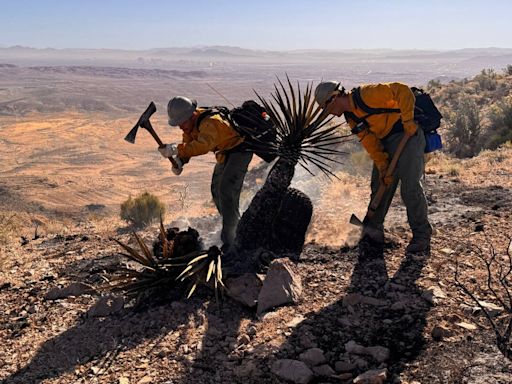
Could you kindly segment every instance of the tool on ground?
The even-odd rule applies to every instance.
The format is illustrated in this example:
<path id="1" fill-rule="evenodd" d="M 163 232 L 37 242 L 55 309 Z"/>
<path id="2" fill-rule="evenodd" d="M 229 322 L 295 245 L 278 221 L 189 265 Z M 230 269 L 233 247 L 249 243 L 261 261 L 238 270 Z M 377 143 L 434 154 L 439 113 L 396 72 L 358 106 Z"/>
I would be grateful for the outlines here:
<path id="1" fill-rule="evenodd" d="M 375 213 L 376 210 L 380 204 L 384 194 L 388 186 L 381 182 L 376 194 L 370 203 L 368 210 L 365 217 L 362 222 L 355 214 L 351 215 L 349 222 L 354 225 L 362 226 L 368 222 Z M 399 144 L 390 164 L 389 165 L 386 173 L 386 177 L 393 175 L 395 169 L 400 156 L 410 136 L 405 133 Z"/>
<path id="2" fill-rule="evenodd" d="M 135 141 L 136 137 L 139 127 L 146 129 L 153 137 L 160 147 L 164 145 L 163 143 L 153 128 L 150 121 L 150 117 L 156 112 L 156 107 L 154 103 L 155 102 L 151 102 L 145 111 L 140 117 L 138 121 L 128 134 L 126 135 L 125 140 L 133 144 Z M 170 156 L 169 161 L 171 162 L 173 167 L 178 169 L 180 168 L 175 160 Z"/>

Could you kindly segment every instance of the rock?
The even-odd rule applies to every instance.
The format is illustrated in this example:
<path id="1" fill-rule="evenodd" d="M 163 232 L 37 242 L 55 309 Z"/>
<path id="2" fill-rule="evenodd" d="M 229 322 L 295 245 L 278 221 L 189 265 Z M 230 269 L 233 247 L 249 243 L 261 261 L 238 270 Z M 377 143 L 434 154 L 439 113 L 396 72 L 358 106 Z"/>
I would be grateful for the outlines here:
<path id="1" fill-rule="evenodd" d="M 322 377 L 329 377 L 335 374 L 335 372 L 329 365 L 325 364 L 319 366 L 317 366 L 313 368 L 313 373 L 314 371 L 315 376 Z"/>
<path id="2" fill-rule="evenodd" d="M 272 365 L 271 370 L 272 373 L 285 380 L 288 380 L 294 383 L 299 384 L 307 384 L 312 380 L 314 376 L 313 372 L 309 369 L 305 363 L 301 361 L 288 359 L 283 359 L 275 361 Z"/>
<path id="3" fill-rule="evenodd" d="M 384 384 L 388 376 L 388 372 L 386 368 L 382 369 L 372 370 L 367 371 L 360 375 L 356 377 L 353 381 L 354 384 Z"/>
<path id="4" fill-rule="evenodd" d="M 317 346 L 316 340 L 314 336 L 308 332 L 301 332 L 299 335 L 299 341 L 300 345 L 304 348 L 316 348 Z"/>
<path id="5" fill-rule="evenodd" d="M 302 293 L 302 286 L 300 276 L 294 272 L 294 265 L 289 259 L 277 259 L 272 262 L 269 269 L 258 297 L 257 315 L 259 315 L 271 308 L 290 303 L 297 303 Z"/>
<path id="6" fill-rule="evenodd" d="M 354 306 L 361 303 L 362 299 L 362 295 L 355 293 L 351 293 L 345 295 L 342 301 L 342 306 L 345 307 L 350 306 Z"/>
<path id="7" fill-rule="evenodd" d="M 353 363 L 348 362 L 344 361 L 337 361 L 335 364 L 335 371 L 338 372 L 349 372 L 354 370 L 355 368 L 356 370 L 356 365 Z"/>
<path id="8" fill-rule="evenodd" d="M 365 359 L 361 358 L 356 358 L 354 362 L 356 366 L 359 370 L 364 370 L 368 368 L 369 364 Z"/>
<path id="9" fill-rule="evenodd" d="M 11 287 L 11 283 L 9 282 L 4 282 L 0 281 L 0 291 L 4 289 L 9 288 Z"/>
<path id="10" fill-rule="evenodd" d="M 395 302 L 390 308 L 391 310 L 396 311 L 404 310 L 405 308 L 405 304 L 403 302 L 399 301 L 400 302 Z"/>
<path id="11" fill-rule="evenodd" d="M 149 376 L 144 376 L 144 377 L 140 379 L 137 383 L 138 384 L 149 384 L 154 382 L 154 381 L 153 377 Z"/>
<path id="12" fill-rule="evenodd" d="M 118 384 L 130 384 L 130 380 L 128 378 L 124 377 L 120 377 L 118 380 Z"/>
<path id="13" fill-rule="evenodd" d="M 251 339 L 246 333 L 239 338 L 239 345 L 245 345 L 250 343 Z"/>
<path id="14" fill-rule="evenodd" d="M 39 308 L 35 305 L 32 305 L 27 308 L 27 312 L 31 314 L 37 313 L 38 309 Z"/>
<path id="15" fill-rule="evenodd" d="M 345 348 L 346 352 L 350 354 L 367 355 L 371 356 L 375 360 L 380 363 L 381 363 L 389 359 L 390 355 L 390 349 L 380 346 L 376 346 L 366 347 L 359 345 L 352 340 L 345 344 Z"/>
<path id="16" fill-rule="evenodd" d="M 99 299 L 96 304 L 91 307 L 87 313 L 87 317 L 102 317 L 111 315 L 118 312 L 122 310 L 124 306 L 124 299 L 123 297 L 108 295 L 109 296 L 104 296 Z"/>
<path id="17" fill-rule="evenodd" d="M 450 329 L 446 327 L 441 325 L 437 325 L 432 329 L 431 334 L 432 338 L 437 341 L 440 341 L 446 337 L 448 337 L 452 334 Z"/>
<path id="18" fill-rule="evenodd" d="M 257 333 L 257 328 L 254 326 L 250 326 L 247 331 L 247 333 L 251 338 L 255 336 Z"/>
<path id="19" fill-rule="evenodd" d="M 370 347 L 366 347 L 365 349 L 365 353 L 373 357 L 376 361 L 380 363 L 384 362 L 388 360 L 390 356 L 390 350 L 387 348 L 380 346 L 372 346 Z"/>
<path id="20" fill-rule="evenodd" d="M 364 351 L 366 349 L 362 346 L 357 344 L 355 341 L 351 340 L 345 344 L 345 349 L 347 353 L 352 354 L 364 354 Z"/>
<path id="21" fill-rule="evenodd" d="M 429 287 L 428 290 L 432 292 L 435 298 L 438 298 L 443 299 L 447 297 L 443 290 L 438 286 L 434 285 Z"/>
<path id="22" fill-rule="evenodd" d="M 340 380 L 344 381 L 351 380 L 353 376 L 351 373 L 342 373 L 337 376 Z"/>
<path id="23" fill-rule="evenodd" d="M 55 287 L 51 289 L 45 294 L 44 299 L 47 300 L 55 300 L 65 298 L 71 296 L 79 296 L 83 294 L 90 293 L 97 293 L 93 287 L 83 283 L 72 283 L 66 287 L 62 288 Z"/>
<path id="24" fill-rule="evenodd" d="M 438 300 L 437 299 L 436 300 L 432 291 L 426 290 L 421 295 L 422 298 L 426 301 L 431 304 L 436 304 Z"/>
<path id="25" fill-rule="evenodd" d="M 477 326 L 473 324 L 465 322 L 459 322 L 454 324 L 465 329 L 470 330 L 476 330 L 477 328 Z"/>
<path id="26" fill-rule="evenodd" d="M 258 301 L 258 296 L 262 287 L 262 281 L 256 274 L 250 273 L 246 273 L 238 277 L 226 279 L 227 294 L 233 299 L 249 307 L 253 307 L 257 305 Z"/>
<path id="27" fill-rule="evenodd" d="M 482 301 L 478 301 L 479 304 L 484 308 L 485 308 L 488 313 L 491 317 L 494 317 L 500 315 L 504 310 L 504 308 L 502 307 L 489 302 Z"/>
<path id="28" fill-rule="evenodd" d="M 475 225 L 475 227 L 474 231 L 476 232 L 480 232 L 484 231 L 484 225 L 483 223 L 479 223 Z"/>
<path id="29" fill-rule="evenodd" d="M 233 372 L 235 376 L 240 377 L 249 377 L 254 378 L 252 377 L 258 376 L 259 372 L 256 361 L 250 360 L 244 360 L 241 365 L 234 368 Z"/>
<path id="30" fill-rule="evenodd" d="M 454 253 L 455 251 L 449 248 L 444 248 L 440 250 L 440 252 L 446 255 L 450 255 Z"/>
<path id="31" fill-rule="evenodd" d="M 326 359 L 322 350 L 318 348 L 311 348 L 306 351 L 300 354 L 299 359 L 311 367 L 316 366 L 322 364 L 326 362 Z"/>
<path id="32" fill-rule="evenodd" d="M 305 318 L 304 316 L 300 315 L 295 317 L 285 325 L 288 327 L 293 328 L 300 324 Z"/>

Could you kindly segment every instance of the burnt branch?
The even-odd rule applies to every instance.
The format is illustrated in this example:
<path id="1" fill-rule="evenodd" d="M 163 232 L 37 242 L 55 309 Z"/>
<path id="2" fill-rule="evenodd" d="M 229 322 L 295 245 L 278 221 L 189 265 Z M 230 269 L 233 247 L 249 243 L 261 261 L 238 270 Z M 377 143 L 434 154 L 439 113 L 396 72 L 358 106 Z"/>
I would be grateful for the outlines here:
<path id="1" fill-rule="evenodd" d="M 474 291 L 469 288 L 467 283 L 463 282 L 461 278 L 459 262 L 458 257 L 455 262 L 455 270 L 454 277 L 457 287 L 477 305 L 485 316 L 495 333 L 497 346 L 501 353 L 507 358 L 512 360 L 512 343 L 510 339 L 512 334 L 512 299 L 511 280 L 512 258 L 512 238 L 509 238 L 509 244 L 505 254 L 498 253 L 492 243 L 488 240 L 489 248 L 487 252 L 477 245 L 467 243 L 467 249 L 485 266 L 486 274 L 486 279 L 485 286 L 487 290 L 480 293 L 487 296 L 493 302 L 499 303 L 505 311 L 505 315 L 500 317 L 502 321 L 498 322 L 499 318 L 494 316 L 486 305 L 477 297 Z"/>

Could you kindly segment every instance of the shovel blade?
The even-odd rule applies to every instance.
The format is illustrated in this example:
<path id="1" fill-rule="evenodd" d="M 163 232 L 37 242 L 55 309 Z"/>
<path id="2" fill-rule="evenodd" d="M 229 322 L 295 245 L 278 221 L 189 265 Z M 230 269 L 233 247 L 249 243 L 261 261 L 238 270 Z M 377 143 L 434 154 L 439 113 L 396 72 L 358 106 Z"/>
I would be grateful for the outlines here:
<path id="1" fill-rule="evenodd" d="M 349 221 L 350 223 L 351 224 L 362 227 L 363 225 L 363 221 L 362 221 L 354 214 L 352 214 Z"/>

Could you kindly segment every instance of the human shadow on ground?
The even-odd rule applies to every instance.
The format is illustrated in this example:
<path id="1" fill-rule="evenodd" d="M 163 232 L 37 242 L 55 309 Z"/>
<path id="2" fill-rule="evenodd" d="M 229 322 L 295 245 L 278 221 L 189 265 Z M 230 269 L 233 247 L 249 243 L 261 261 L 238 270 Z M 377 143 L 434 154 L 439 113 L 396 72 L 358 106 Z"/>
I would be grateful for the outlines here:
<path id="1" fill-rule="evenodd" d="M 299 359 L 299 355 L 307 349 L 316 347 L 324 351 L 328 364 L 334 368 L 337 362 L 344 362 L 337 367 L 344 366 L 344 371 L 352 373 L 352 377 L 368 370 L 387 367 L 390 373 L 388 377 L 398 376 L 406 364 L 414 360 L 421 351 L 424 344 L 423 331 L 431 304 L 422 297 L 422 290 L 415 284 L 429 256 L 405 255 L 397 271 L 393 276 L 389 276 L 384 256 L 384 250 L 370 247 L 358 249 L 358 256 L 347 292 L 342 299 L 313 314 L 298 325 L 276 356 L 278 358 Z M 380 346 L 389 349 L 389 358 L 385 359 L 364 354 L 347 353 L 346 345 L 350 340 L 364 347 Z M 322 382 L 339 382 L 339 378 L 327 378 L 321 378 Z"/>
<path id="2" fill-rule="evenodd" d="M 43 343 L 29 363 L 10 376 L 0 380 L 1 383 L 39 383 L 45 380 L 58 377 L 67 372 L 72 372 L 76 367 L 91 361 L 95 361 L 95 365 L 104 366 L 113 355 L 121 351 L 133 349 L 143 342 L 164 338 L 168 333 L 179 332 L 176 342 L 176 351 L 170 351 L 169 359 L 179 359 L 179 346 L 188 344 L 187 325 L 194 327 L 200 326 L 203 319 L 200 314 L 205 299 L 198 297 L 185 303 L 177 301 L 167 303 L 167 305 L 153 306 L 136 311 L 129 307 L 111 315 L 102 317 L 91 317 L 92 307 L 80 316 L 76 325 Z"/>
<path id="3" fill-rule="evenodd" d="M 233 301 L 228 299 L 220 306 L 212 300 L 205 311 L 207 326 L 196 355 L 190 367 L 189 371 L 175 382 L 182 384 L 213 383 L 247 383 L 247 377 L 251 377 L 252 371 L 256 370 L 256 365 L 248 364 L 244 358 L 246 341 L 240 335 L 247 335 L 247 330 L 241 328 L 250 327 L 250 319 L 254 319 L 254 313 L 250 310 Z"/>
<path id="4" fill-rule="evenodd" d="M 93 305 L 87 311 L 77 315 L 77 324 L 58 335 L 45 341 L 39 348 L 30 362 L 8 377 L 1 379 L 0 383 L 38 383 L 72 372 L 78 367 L 93 360 L 95 366 L 108 368 L 105 364 L 115 364 L 115 355 L 120 352 L 136 348 L 139 344 L 151 341 L 158 344 L 160 339 L 164 339 L 165 359 L 178 361 L 179 369 L 169 372 L 169 379 L 194 383 L 198 372 L 213 379 L 219 364 L 224 368 L 236 365 L 238 336 L 241 319 L 252 317 L 250 311 L 230 300 L 216 301 L 209 289 L 203 287 L 198 290 L 192 299 L 183 301 L 184 288 L 162 293 L 148 297 L 139 297 L 142 306 L 130 306 L 107 316 L 96 317 Z M 88 283 L 95 287 L 99 282 L 99 276 L 107 271 L 113 272 L 120 261 L 118 255 L 108 255 L 95 260 L 78 260 L 64 266 L 56 273 L 71 280 Z M 171 333 L 180 334 L 171 344 L 166 336 Z M 40 288 L 39 295 L 44 292 Z"/>

